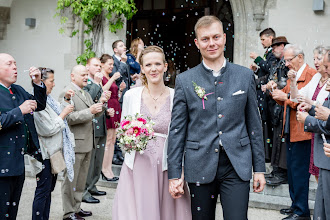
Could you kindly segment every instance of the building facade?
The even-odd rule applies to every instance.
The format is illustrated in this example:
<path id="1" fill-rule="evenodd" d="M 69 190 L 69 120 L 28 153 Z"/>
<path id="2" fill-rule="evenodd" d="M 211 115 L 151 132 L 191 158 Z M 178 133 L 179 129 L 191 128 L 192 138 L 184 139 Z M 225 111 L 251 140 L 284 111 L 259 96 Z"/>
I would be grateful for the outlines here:
<path id="1" fill-rule="evenodd" d="M 194 44 L 194 34 L 193 27 L 198 18 L 206 14 L 212 14 L 218 16 L 223 22 L 225 31 L 227 35 L 227 42 L 225 56 L 229 60 L 247 67 L 252 63 L 248 53 L 254 51 L 260 54 L 264 53 L 259 38 L 259 32 L 265 28 L 272 27 L 276 32 L 278 36 L 282 35 L 286 36 L 289 42 L 299 44 L 304 48 L 307 63 L 313 66 L 313 48 L 319 45 L 330 45 L 330 0 L 211 0 L 190 1 L 186 0 L 135 0 L 139 12 L 132 19 L 125 24 L 125 28 L 115 34 L 107 31 L 106 24 L 97 48 L 97 54 L 106 53 L 113 54 L 111 45 L 114 40 L 121 39 L 129 45 L 132 39 L 139 37 L 143 39 L 146 45 L 157 44 L 163 47 L 168 59 L 172 59 L 181 72 L 195 65 L 200 62 L 200 57 L 197 49 Z M 54 69 L 56 86 L 54 90 L 55 98 L 70 79 L 70 70 L 76 64 L 75 59 L 83 50 L 83 42 L 86 37 L 81 32 L 72 38 L 68 34 L 73 28 L 83 30 L 83 26 L 73 17 L 68 14 L 69 19 L 65 27 L 67 34 L 58 34 L 61 25 L 58 17 L 54 18 L 56 11 L 56 0 L 0 0 L 0 52 L 12 54 L 17 61 L 18 69 L 18 83 L 22 85 L 27 89 L 31 89 L 28 74 L 23 72 L 31 66 L 42 66 Z M 28 18 L 35 18 L 35 26 L 25 23 Z"/>

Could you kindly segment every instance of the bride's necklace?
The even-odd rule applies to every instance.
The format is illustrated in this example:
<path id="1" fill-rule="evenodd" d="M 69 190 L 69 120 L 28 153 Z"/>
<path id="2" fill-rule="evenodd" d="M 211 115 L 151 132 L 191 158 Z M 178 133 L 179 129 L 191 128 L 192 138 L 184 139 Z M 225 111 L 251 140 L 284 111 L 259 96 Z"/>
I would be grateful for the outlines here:
<path id="1" fill-rule="evenodd" d="M 321 77 L 320 82 L 320 84 L 323 85 L 328 79 L 329 78 L 323 79 Z"/>
<path id="2" fill-rule="evenodd" d="M 147 89 L 148 91 L 148 93 L 153 100 L 154 100 L 155 104 L 154 108 L 155 107 L 156 110 L 157 106 L 157 102 L 160 97 L 164 94 L 166 87 L 165 87 L 161 93 L 157 98 L 154 98 L 151 94 L 149 89 Z"/>

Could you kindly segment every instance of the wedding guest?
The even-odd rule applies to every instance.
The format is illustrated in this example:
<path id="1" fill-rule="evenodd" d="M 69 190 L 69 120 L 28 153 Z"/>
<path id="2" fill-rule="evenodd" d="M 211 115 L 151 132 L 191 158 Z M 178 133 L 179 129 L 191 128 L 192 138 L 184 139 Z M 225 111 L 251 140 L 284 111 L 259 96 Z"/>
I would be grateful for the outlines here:
<path id="1" fill-rule="evenodd" d="M 276 89 L 271 93 L 272 97 L 280 105 L 284 106 L 283 123 L 283 128 L 282 137 L 286 139 L 287 153 L 287 164 L 288 180 L 290 197 L 292 201 L 290 208 L 286 209 L 281 209 L 280 214 L 290 215 L 285 218 L 285 220 L 300 219 L 310 219 L 310 211 L 308 205 L 308 198 L 309 180 L 310 176 L 309 171 L 310 149 L 311 143 L 311 133 L 304 132 L 304 125 L 298 122 L 296 116 L 298 103 L 296 103 L 290 100 L 291 86 L 291 80 L 287 80 L 287 84 L 282 90 Z M 296 76 L 298 89 L 300 89 L 308 84 L 317 71 L 315 70 L 305 63 L 303 50 L 299 45 L 287 44 L 284 49 L 284 58 L 286 65 Z M 277 88 L 277 84 L 273 81 L 270 81 L 267 85 L 268 88 Z"/>
<path id="2" fill-rule="evenodd" d="M 24 159 L 24 154 L 27 153 L 33 156 L 40 161 L 43 161 L 39 150 L 39 143 L 37 134 L 34 123 L 33 111 L 41 111 L 45 109 L 47 96 L 45 86 L 41 83 L 40 71 L 34 67 L 29 68 L 30 76 L 33 81 L 34 96 L 30 94 L 20 86 L 15 84 L 18 76 L 17 71 L 16 61 L 11 55 L 4 53 L 0 53 L 0 110 L 1 108 L 0 117 L 0 166 L 1 170 L 0 175 L 0 219 L 16 219 L 18 209 L 25 178 Z"/>
<path id="3" fill-rule="evenodd" d="M 263 133 L 264 140 L 265 156 L 266 162 L 271 161 L 272 147 L 273 132 L 272 125 L 269 112 L 270 112 L 268 104 L 269 98 L 266 93 L 262 91 L 262 86 L 267 84 L 267 79 L 270 73 L 271 66 L 276 62 L 276 58 L 273 53 L 272 46 L 272 41 L 276 36 L 275 31 L 271 28 L 267 28 L 261 31 L 259 35 L 260 39 L 262 45 L 265 50 L 263 56 L 258 56 L 257 53 L 253 52 L 250 53 L 250 57 L 255 61 L 250 67 L 255 73 L 258 77 L 256 80 L 257 98 L 259 111 L 262 119 Z"/>
<path id="4" fill-rule="evenodd" d="M 129 65 L 130 69 L 130 75 L 134 78 L 132 84 L 136 84 L 137 86 L 141 86 L 142 84 L 138 74 L 140 73 L 140 69 L 139 58 L 141 54 L 141 52 L 144 48 L 144 43 L 142 39 L 141 38 L 137 38 L 132 40 L 130 48 L 130 53 L 126 54 L 127 56 L 127 64 Z"/>
<path id="5" fill-rule="evenodd" d="M 270 119 L 273 136 L 269 138 L 265 137 L 269 142 L 271 139 L 272 147 L 267 149 L 272 151 L 270 156 L 272 169 L 271 173 L 265 174 L 266 181 L 266 185 L 277 186 L 281 184 L 285 184 L 288 182 L 287 175 L 286 142 L 285 144 L 285 139 L 282 138 L 283 123 L 283 117 L 284 107 L 280 105 L 274 100 L 270 94 L 272 92 L 272 88 L 267 89 L 267 85 L 262 85 L 262 91 L 265 92 L 265 96 L 267 103 L 267 108 L 269 119 Z M 273 39 L 272 44 L 272 52 L 277 60 L 272 67 L 267 81 L 274 80 L 279 87 L 280 88 L 284 88 L 286 84 L 287 79 L 287 72 L 290 70 L 285 66 L 284 55 L 284 49 L 285 45 L 289 43 L 285 36 L 280 36 Z M 266 156 L 268 152 L 266 147 Z"/>
<path id="6" fill-rule="evenodd" d="M 289 71 L 289 75 L 291 80 L 291 94 L 290 99 L 299 102 L 304 102 L 310 105 L 316 105 L 316 103 L 322 105 L 327 97 L 329 93 L 325 88 L 326 83 L 329 77 L 325 70 L 323 63 L 324 54 L 326 53 L 325 47 L 321 46 L 318 46 L 313 50 L 314 54 L 314 64 L 317 71 L 318 71 L 313 77 L 309 83 L 298 91 L 295 74 Z M 313 155 L 314 149 L 314 133 L 312 133 L 311 146 L 311 150 L 309 170 L 310 174 L 314 175 L 317 182 L 318 180 L 319 172 L 319 168 L 314 165 Z"/>
<path id="7" fill-rule="evenodd" d="M 106 119 L 107 137 L 104 155 L 103 159 L 102 170 L 101 174 L 103 179 L 109 181 L 117 181 L 119 177 L 115 177 L 112 170 L 112 164 L 114 153 L 114 147 L 116 140 L 116 131 L 117 125 L 120 121 L 121 114 L 121 110 L 119 100 L 119 98 L 126 86 L 125 82 L 122 82 L 119 89 L 115 82 L 120 76 L 119 72 L 114 73 L 111 78 L 108 74 L 112 73 L 114 63 L 114 59 L 108 54 L 103 54 L 100 59 L 102 68 L 103 80 L 102 78 L 103 91 L 111 91 L 111 96 L 108 102 L 108 107 L 113 108 L 115 112 L 114 117 L 108 118 Z M 122 161 L 116 161 L 117 164 L 122 164 Z"/>
<path id="8" fill-rule="evenodd" d="M 64 173 L 64 179 L 62 183 L 62 201 L 64 216 L 63 214 L 63 219 L 67 220 L 80 219 L 84 219 L 83 217 L 92 216 L 92 211 L 84 211 L 81 207 L 82 198 L 85 188 L 92 151 L 95 143 L 94 138 L 95 131 L 94 130 L 93 119 L 102 115 L 104 110 L 103 103 L 107 101 L 106 97 L 103 94 L 98 103 L 94 104 L 93 100 L 89 94 L 82 89 L 87 85 L 88 77 L 88 71 L 84 65 L 77 65 L 73 67 L 71 74 L 71 83 L 65 87 L 59 97 L 61 102 L 65 105 L 64 100 L 69 101 L 72 99 L 74 106 L 74 111 L 66 117 L 71 131 L 73 132 L 75 139 L 75 152 L 74 175 L 73 181 L 69 180 L 70 174 L 66 169 Z M 68 90 L 73 90 L 76 94 L 71 98 L 64 98 Z"/>
<path id="9" fill-rule="evenodd" d="M 67 105 L 62 111 L 60 104 L 50 95 L 55 86 L 54 71 L 48 68 L 39 68 L 41 75 L 41 79 L 46 87 L 47 101 L 46 107 L 43 111 L 35 112 L 34 115 L 34 121 L 39 140 L 40 147 L 43 160 L 43 168 L 41 172 L 37 174 L 37 186 L 35 191 L 35 195 L 33 203 L 32 219 L 35 220 L 39 219 L 41 220 L 45 220 L 49 219 L 49 215 L 51 202 L 51 192 L 54 190 L 57 178 L 57 174 L 52 174 L 52 168 L 58 166 L 55 160 L 53 163 L 50 158 L 60 151 L 60 156 L 64 151 L 64 158 L 67 169 L 71 175 L 70 178 L 73 179 L 74 149 L 74 138 L 69 128 L 65 118 L 73 111 L 73 105 Z M 69 89 L 65 95 L 66 99 L 70 99 L 74 92 Z"/>
<path id="10" fill-rule="evenodd" d="M 301 111 L 297 112 L 297 121 L 304 123 L 304 127 L 305 131 L 311 132 L 315 132 L 314 159 L 315 164 L 319 169 L 319 178 L 315 201 L 314 212 L 313 216 L 314 220 L 323 220 L 330 218 L 330 199 L 329 195 L 330 191 L 330 145 L 328 144 L 330 141 L 330 131 L 328 125 L 328 120 L 330 112 L 330 97 L 329 95 L 323 104 L 323 106 L 319 105 L 315 107 L 305 103 L 300 104 L 297 108 L 304 108 L 309 113 Z M 330 72 L 330 48 L 327 48 L 327 51 L 324 57 L 323 63 L 325 71 L 329 76 Z M 330 91 L 329 82 L 328 81 L 326 91 Z"/>
<path id="11" fill-rule="evenodd" d="M 156 139 L 150 140 L 143 154 L 134 152 L 126 153 L 114 202 L 112 220 L 134 220 L 138 219 L 151 220 L 187 220 L 191 219 L 190 204 L 189 195 L 185 184 L 184 189 L 185 192 L 181 198 L 173 199 L 168 191 L 169 184 L 167 170 L 167 138 L 171 115 L 171 111 L 173 103 L 174 90 L 165 86 L 163 78 L 164 73 L 167 69 L 167 66 L 163 50 L 157 46 L 148 46 L 141 54 L 140 60 L 141 68 L 141 77 L 145 86 L 134 88 L 126 92 L 124 99 L 122 117 L 139 113 L 146 117 L 150 117 L 155 123 L 154 127 Z"/>
<path id="12" fill-rule="evenodd" d="M 83 202 L 90 203 L 98 203 L 101 201 L 93 196 L 102 196 L 106 195 L 106 191 L 101 191 L 97 189 L 96 184 L 98 181 L 101 173 L 107 134 L 106 124 L 106 117 L 109 117 L 109 111 L 114 111 L 111 108 L 106 111 L 100 117 L 96 117 L 93 121 L 95 134 L 95 143 L 96 147 L 93 148 L 91 158 L 88 174 L 86 182 L 86 186 L 85 190 L 83 194 Z M 89 72 L 87 85 L 83 89 L 90 94 L 94 102 L 94 103 L 98 103 L 103 93 L 105 93 L 102 88 L 102 83 L 103 75 L 101 72 L 101 61 L 96 57 L 88 58 L 87 62 L 86 67 Z M 110 92 L 108 91 L 106 95 L 110 98 Z"/>
<path id="13" fill-rule="evenodd" d="M 109 74 L 111 78 L 114 73 L 119 72 L 121 76 L 121 77 L 116 80 L 116 83 L 119 89 L 121 82 L 123 82 L 126 84 L 126 88 L 124 89 L 120 98 L 118 99 L 121 105 L 123 101 L 123 97 L 126 91 L 130 89 L 130 86 L 132 82 L 132 79 L 130 73 L 130 67 L 127 63 L 126 47 L 123 41 L 121 40 L 117 40 L 113 42 L 112 46 L 114 53 L 113 58 L 114 62 L 113 69 L 112 73 Z"/>

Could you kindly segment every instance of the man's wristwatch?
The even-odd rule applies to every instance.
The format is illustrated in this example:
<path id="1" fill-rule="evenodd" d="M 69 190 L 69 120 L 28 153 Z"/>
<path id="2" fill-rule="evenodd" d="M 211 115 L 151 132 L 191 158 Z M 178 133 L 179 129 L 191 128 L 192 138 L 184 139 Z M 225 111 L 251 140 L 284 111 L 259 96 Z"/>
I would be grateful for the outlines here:
<path id="1" fill-rule="evenodd" d="M 72 99 L 69 99 L 64 96 L 64 100 L 69 101 Z"/>

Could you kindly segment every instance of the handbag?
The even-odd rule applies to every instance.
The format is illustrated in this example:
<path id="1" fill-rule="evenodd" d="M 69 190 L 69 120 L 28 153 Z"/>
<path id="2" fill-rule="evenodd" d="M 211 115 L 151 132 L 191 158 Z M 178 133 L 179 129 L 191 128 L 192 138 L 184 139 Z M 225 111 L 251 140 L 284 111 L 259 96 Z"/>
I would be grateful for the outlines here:
<path id="1" fill-rule="evenodd" d="M 52 174 L 57 174 L 64 170 L 66 167 L 66 166 L 62 152 L 63 151 L 57 151 L 57 152 L 50 156 L 51 170 Z"/>

